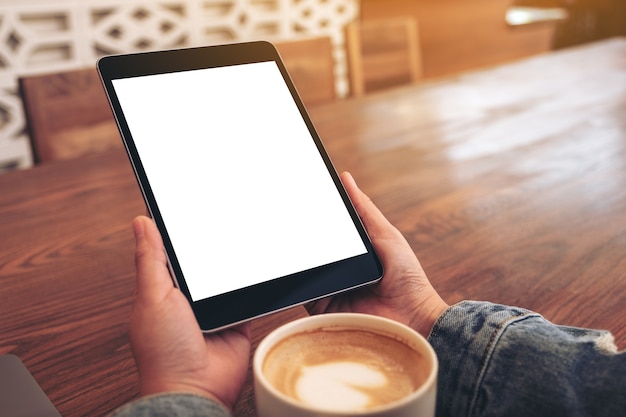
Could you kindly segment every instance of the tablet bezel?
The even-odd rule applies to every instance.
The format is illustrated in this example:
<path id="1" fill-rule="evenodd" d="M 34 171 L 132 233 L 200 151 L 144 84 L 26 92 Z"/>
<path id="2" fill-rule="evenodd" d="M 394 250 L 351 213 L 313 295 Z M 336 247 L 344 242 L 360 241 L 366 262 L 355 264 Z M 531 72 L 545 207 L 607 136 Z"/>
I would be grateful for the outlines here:
<path id="1" fill-rule="evenodd" d="M 189 301 L 202 331 L 208 332 L 217 330 L 258 317 L 299 305 L 321 298 L 377 282 L 382 276 L 382 267 L 369 238 L 331 162 L 276 48 L 268 41 L 253 42 L 131 54 L 108 56 L 98 60 L 98 69 L 132 166 L 148 209 L 162 236 L 172 278 Z M 175 252 L 134 142 L 112 82 L 117 79 L 253 63 L 271 61 L 276 63 L 326 167 L 367 250 L 365 254 L 257 284 L 194 302 L 191 297 Z"/>

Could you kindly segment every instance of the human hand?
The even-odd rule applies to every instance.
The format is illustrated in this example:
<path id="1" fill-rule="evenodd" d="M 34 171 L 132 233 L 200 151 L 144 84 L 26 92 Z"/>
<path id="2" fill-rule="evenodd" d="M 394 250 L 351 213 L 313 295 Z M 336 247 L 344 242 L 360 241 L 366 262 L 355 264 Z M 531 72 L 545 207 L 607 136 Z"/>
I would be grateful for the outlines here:
<path id="1" fill-rule="evenodd" d="M 432 286 L 413 251 L 404 237 L 384 216 L 374 204 L 358 187 L 350 173 L 342 173 L 341 179 L 367 231 L 384 268 L 384 276 L 380 283 L 319 300 L 307 305 L 308 311 L 312 314 L 331 312 L 358 312 L 386 317 L 408 325 L 426 337 L 439 316 L 448 306 L 441 298 Z"/>
<path id="2" fill-rule="evenodd" d="M 250 350 L 250 334 L 249 323 L 211 334 L 202 334 L 187 299 L 174 285 L 168 272 L 162 240 L 154 222 L 145 216 L 139 216 L 133 222 L 136 244 L 137 287 L 130 324 L 130 335 L 133 352 L 138 367 L 141 393 L 145 395 L 166 392 L 188 392 L 210 397 L 232 410 L 243 385 L 247 373 Z"/>

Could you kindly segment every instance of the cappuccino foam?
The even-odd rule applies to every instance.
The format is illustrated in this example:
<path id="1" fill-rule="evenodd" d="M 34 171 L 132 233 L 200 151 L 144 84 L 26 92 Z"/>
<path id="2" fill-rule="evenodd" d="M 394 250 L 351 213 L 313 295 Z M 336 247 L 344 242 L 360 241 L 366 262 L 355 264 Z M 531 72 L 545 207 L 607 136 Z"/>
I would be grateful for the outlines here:
<path id="1" fill-rule="evenodd" d="M 273 386 L 287 396 L 317 409 L 337 411 L 356 411 L 367 410 L 400 400 L 418 389 L 427 378 L 427 370 L 419 353 L 404 343 L 391 337 L 364 330 L 342 329 L 318 329 L 292 335 L 276 344 L 268 353 L 263 366 L 263 373 Z"/>

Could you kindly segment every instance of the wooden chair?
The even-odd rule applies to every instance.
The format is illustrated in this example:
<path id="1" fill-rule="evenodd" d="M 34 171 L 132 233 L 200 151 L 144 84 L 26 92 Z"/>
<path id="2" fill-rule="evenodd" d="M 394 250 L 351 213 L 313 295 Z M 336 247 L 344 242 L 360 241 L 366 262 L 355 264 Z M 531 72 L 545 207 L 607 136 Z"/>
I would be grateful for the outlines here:
<path id="1" fill-rule="evenodd" d="M 85 154 L 122 146 L 122 142 L 100 80 L 95 68 L 83 69 L 35 76 L 21 77 L 18 82 L 23 102 L 35 163 L 44 163 L 56 160 L 78 157 Z"/>
<path id="2" fill-rule="evenodd" d="M 400 17 L 376 20 L 354 21 L 346 26 L 346 47 L 347 51 L 351 94 L 357 96 L 373 91 L 413 82 L 421 78 L 421 62 L 417 26 L 415 19 L 407 17 Z"/>
<path id="3" fill-rule="evenodd" d="M 277 42 L 275 45 L 305 105 L 315 104 L 334 100 L 336 96 L 334 68 L 333 49 L 330 37 L 317 37 L 298 40 Z"/>

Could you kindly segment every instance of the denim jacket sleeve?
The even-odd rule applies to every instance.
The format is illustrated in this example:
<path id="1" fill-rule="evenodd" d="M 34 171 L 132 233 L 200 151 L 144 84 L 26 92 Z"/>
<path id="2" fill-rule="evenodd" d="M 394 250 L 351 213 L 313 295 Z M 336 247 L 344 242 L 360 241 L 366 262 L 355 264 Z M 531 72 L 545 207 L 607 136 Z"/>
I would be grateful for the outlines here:
<path id="1" fill-rule="evenodd" d="M 439 317 L 428 338 L 437 353 L 440 367 L 438 384 L 437 417 L 490 416 L 623 416 L 626 409 L 626 354 L 618 352 L 610 332 L 553 325 L 539 315 L 527 310 L 482 302 L 465 301 L 449 308 Z"/>
<path id="2" fill-rule="evenodd" d="M 230 413 L 225 408 L 214 401 L 208 398 L 197 395 L 184 393 L 165 393 L 140 398 L 123 406 L 109 414 L 107 417 L 230 417 Z"/>

